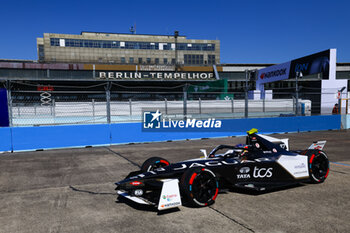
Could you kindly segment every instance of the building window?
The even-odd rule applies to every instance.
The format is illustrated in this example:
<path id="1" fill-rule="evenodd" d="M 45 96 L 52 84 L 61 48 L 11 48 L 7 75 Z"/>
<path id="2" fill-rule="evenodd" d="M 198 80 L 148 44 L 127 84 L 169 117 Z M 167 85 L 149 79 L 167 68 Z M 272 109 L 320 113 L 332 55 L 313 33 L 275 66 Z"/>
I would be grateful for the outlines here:
<path id="1" fill-rule="evenodd" d="M 141 64 L 142 64 L 142 58 L 138 58 L 138 63 Z"/>
<path id="2" fill-rule="evenodd" d="M 51 46 L 59 46 L 59 38 L 50 38 L 50 42 Z"/>
<path id="3" fill-rule="evenodd" d="M 174 66 L 175 62 L 175 58 L 174 57 L 171 61 L 171 65 L 172 63 Z"/>
<path id="4" fill-rule="evenodd" d="M 168 44 L 163 44 L 163 50 L 171 50 L 171 43 L 166 43 Z"/>
<path id="5" fill-rule="evenodd" d="M 125 62 L 125 57 L 121 57 L 121 63 L 125 63 L 126 61 Z"/>
<path id="6" fill-rule="evenodd" d="M 154 42 L 145 42 L 123 41 L 113 41 L 97 40 L 75 39 L 65 39 L 65 47 L 77 47 L 98 48 L 102 48 L 135 49 L 158 50 L 173 50 L 171 43 L 162 43 L 162 46 L 159 46 L 160 43 Z M 182 43 L 177 43 L 176 48 L 178 50 L 204 51 L 215 51 L 215 44 L 196 43 L 192 44 Z M 59 42 L 61 38 L 50 38 L 50 42 L 51 46 L 60 46 Z"/>
<path id="7" fill-rule="evenodd" d="M 155 64 L 159 64 L 159 58 L 155 58 Z"/>
<path id="8" fill-rule="evenodd" d="M 38 51 L 39 61 L 41 61 L 45 60 L 44 50 L 44 46 L 43 45 L 39 45 L 38 47 Z"/>
<path id="9" fill-rule="evenodd" d="M 129 58 L 129 63 L 133 64 L 134 62 L 134 58 L 132 57 Z"/>
<path id="10" fill-rule="evenodd" d="M 151 58 L 147 58 L 146 60 L 147 64 L 151 64 Z"/>
<path id="11" fill-rule="evenodd" d="M 208 64 L 215 64 L 215 55 L 208 55 Z"/>
<path id="12" fill-rule="evenodd" d="M 203 55 L 197 55 L 189 54 L 185 54 L 184 57 L 184 62 L 185 64 L 194 65 L 199 65 L 204 64 L 204 62 Z"/>
<path id="13" fill-rule="evenodd" d="M 164 64 L 168 64 L 168 59 L 166 58 L 164 58 L 163 61 Z"/>
<path id="14" fill-rule="evenodd" d="M 116 41 L 113 41 L 111 44 L 111 48 L 119 48 L 120 47 L 120 43 Z"/>

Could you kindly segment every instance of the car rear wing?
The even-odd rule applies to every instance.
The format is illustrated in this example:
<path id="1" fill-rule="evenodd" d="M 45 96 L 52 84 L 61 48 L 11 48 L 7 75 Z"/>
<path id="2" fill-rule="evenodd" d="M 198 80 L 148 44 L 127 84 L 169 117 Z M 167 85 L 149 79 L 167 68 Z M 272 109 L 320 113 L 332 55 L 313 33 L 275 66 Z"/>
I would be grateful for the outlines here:
<path id="1" fill-rule="evenodd" d="M 310 149 L 323 150 L 324 147 L 326 143 L 326 141 L 317 141 L 313 143 L 308 149 Z"/>

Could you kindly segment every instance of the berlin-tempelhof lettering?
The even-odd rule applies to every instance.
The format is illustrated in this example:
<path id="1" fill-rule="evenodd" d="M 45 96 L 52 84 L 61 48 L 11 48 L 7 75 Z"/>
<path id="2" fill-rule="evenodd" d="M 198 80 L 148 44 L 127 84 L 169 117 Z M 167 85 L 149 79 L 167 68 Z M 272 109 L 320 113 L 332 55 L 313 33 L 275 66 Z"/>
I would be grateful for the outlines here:
<path id="1" fill-rule="evenodd" d="M 154 79 L 158 79 L 179 80 L 207 80 L 214 79 L 214 74 L 212 73 L 199 73 L 177 72 L 171 72 L 167 73 L 163 72 L 149 72 L 145 73 L 137 72 L 99 72 L 99 76 L 96 78 L 103 79 Z"/>

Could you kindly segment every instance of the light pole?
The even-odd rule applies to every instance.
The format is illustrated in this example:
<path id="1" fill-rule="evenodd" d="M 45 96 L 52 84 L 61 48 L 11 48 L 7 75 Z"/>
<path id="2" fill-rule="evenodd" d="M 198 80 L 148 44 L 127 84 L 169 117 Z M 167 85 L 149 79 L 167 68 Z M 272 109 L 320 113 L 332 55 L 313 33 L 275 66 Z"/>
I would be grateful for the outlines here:
<path id="1" fill-rule="evenodd" d="M 250 71 L 249 70 L 245 70 L 245 89 L 244 87 L 245 91 L 245 115 L 244 113 L 245 118 L 248 118 L 248 80 L 250 73 Z"/>
<path id="2" fill-rule="evenodd" d="M 341 114 L 341 104 L 342 104 L 341 100 L 342 96 L 342 92 L 347 88 L 345 86 L 343 87 L 339 90 L 338 89 L 338 93 L 341 93 L 339 94 L 338 105 L 339 109 L 338 114 Z M 346 112 L 347 114 L 347 111 Z"/>
<path id="3" fill-rule="evenodd" d="M 177 71 L 177 62 L 178 64 L 177 59 L 178 55 L 177 52 L 177 39 L 179 35 L 179 31 L 175 31 L 174 33 L 175 43 L 175 71 Z"/>
<path id="4" fill-rule="evenodd" d="M 298 82 L 298 78 L 301 78 L 303 76 L 302 72 L 296 72 L 296 106 L 295 115 L 298 116 L 299 114 L 299 91 Z"/>

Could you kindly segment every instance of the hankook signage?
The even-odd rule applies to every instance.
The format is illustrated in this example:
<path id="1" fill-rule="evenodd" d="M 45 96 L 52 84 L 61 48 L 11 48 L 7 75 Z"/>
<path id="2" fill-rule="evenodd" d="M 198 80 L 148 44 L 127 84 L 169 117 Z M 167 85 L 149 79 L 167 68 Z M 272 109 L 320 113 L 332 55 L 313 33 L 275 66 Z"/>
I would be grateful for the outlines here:
<path id="1" fill-rule="evenodd" d="M 257 80 L 257 86 L 260 84 L 271 82 L 273 82 L 281 80 L 288 79 L 289 75 L 291 62 L 287 62 L 285 63 L 284 63 L 272 66 L 259 70 Z"/>
<path id="2" fill-rule="evenodd" d="M 193 80 L 191 81 L 200 80 L 216 80 L 214 76 L 214 73 L 206 72 L 99 72 L 97 78 L 96 76 L 97 79 L 120 80 Z"/>
<path id="3" fill-rule="evenodd" d="M 322 79 L 335 79 L 336 63 L 336 49 L 330 49 L 324 51 L 307 56 L 301 58 L 295 59 L 285 63 L 275 65 L 258 70 L 258 77 L 256 81 L 256 87 L 260 90 L 264 90 L 263 84 L 287 79 L 296 79 L 296 72 L 301 72 L 305 76 L 320 73 L 322 73 Z"/>

